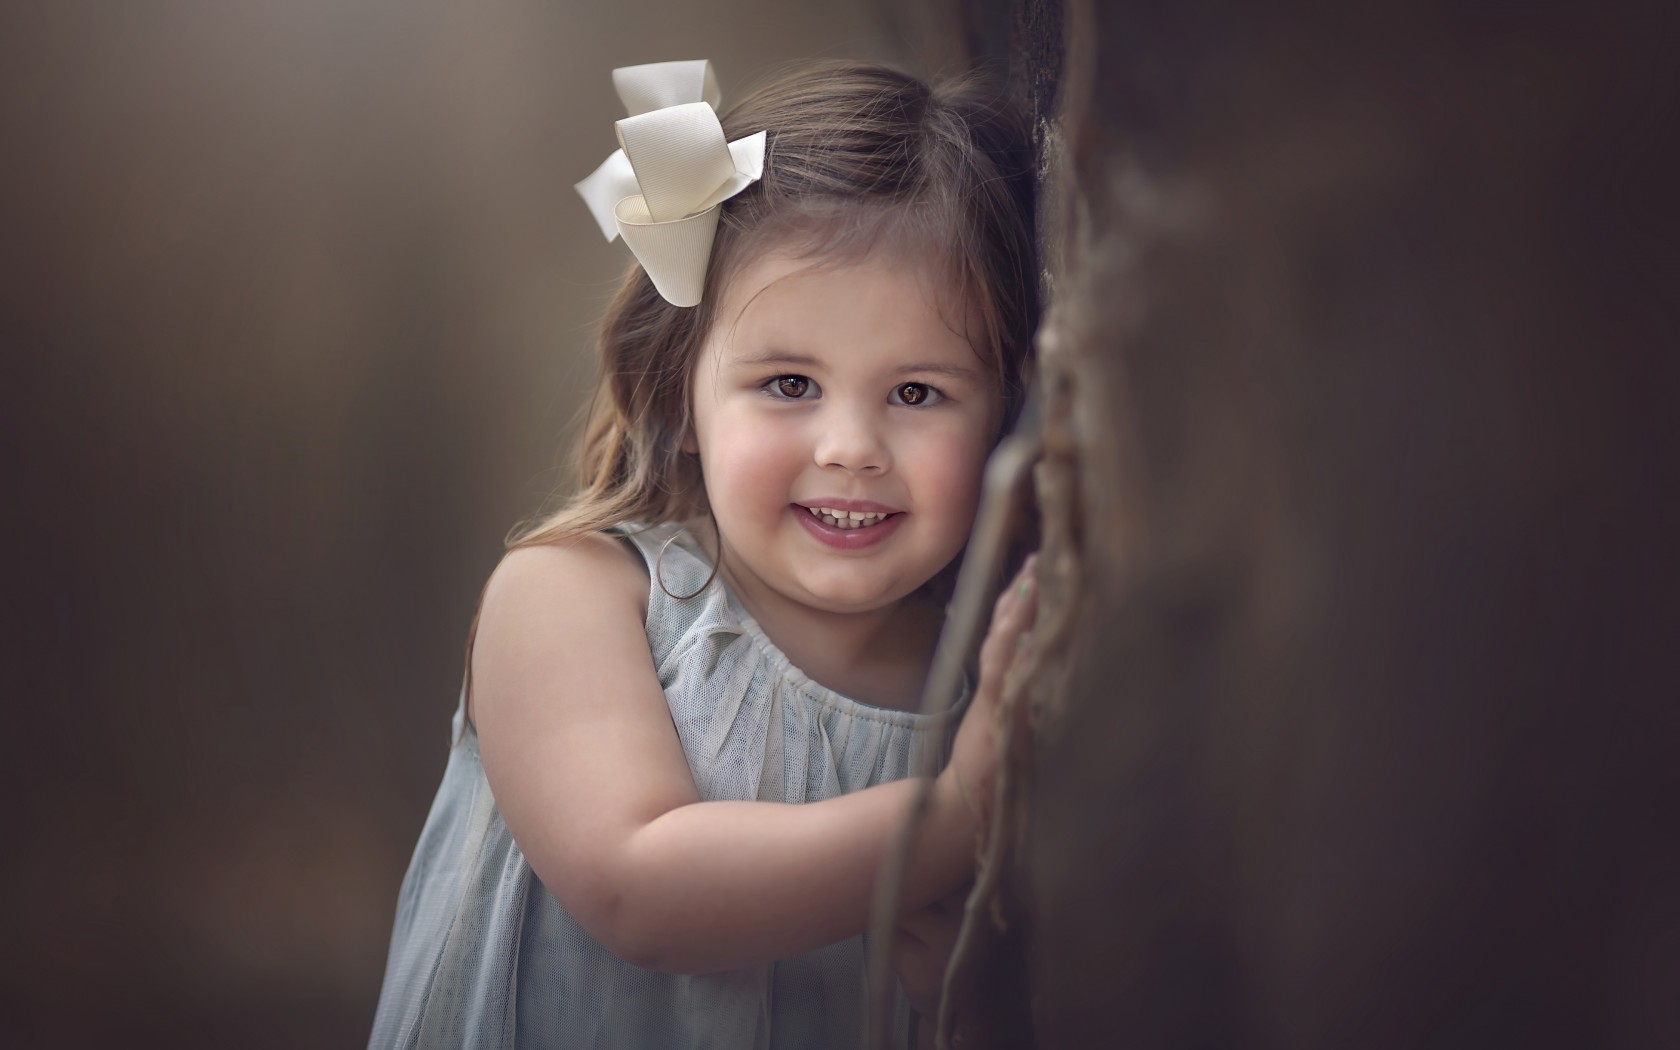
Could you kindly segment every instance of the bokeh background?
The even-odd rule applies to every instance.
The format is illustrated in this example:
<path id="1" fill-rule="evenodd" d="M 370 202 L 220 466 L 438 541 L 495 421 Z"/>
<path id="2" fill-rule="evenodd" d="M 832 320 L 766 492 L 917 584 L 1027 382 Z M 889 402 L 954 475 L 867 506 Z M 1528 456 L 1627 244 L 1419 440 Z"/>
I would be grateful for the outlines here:
<path id="1" fill-rule="evenodd" d="M 938 5 L 772 0 L 419 0 L 152 0 L 142 3 L 8 4 L 0 18 L 0 309 L 4 623 L 7 712 L 0 1045 L 351 1046 L 366 1040 L 398 884 L 445 758 L 469 617 L 507 532 L 565 482 L 566 442 L 593 372 L 591 326 L 630 257 L 602 240 L 570 187 L 613 148 L 612 66 L 701 56 L 714 60 L 727 98 L 777 66 L 816 55 L 895 59 L 925 71 L 953 61 L 927 29 Z"/>

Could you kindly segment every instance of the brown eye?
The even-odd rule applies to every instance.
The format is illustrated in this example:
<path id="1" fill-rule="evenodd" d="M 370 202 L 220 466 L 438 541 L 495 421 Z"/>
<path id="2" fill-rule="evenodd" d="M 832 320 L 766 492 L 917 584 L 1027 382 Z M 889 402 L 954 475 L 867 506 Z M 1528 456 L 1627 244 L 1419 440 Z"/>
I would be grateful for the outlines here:
<path id="1" fill-rule="evenodd" d="M 810 382 L 807 378 L 802 376 L 791 375 L 780 377 L 774 381 L 778 393 L 787 398 L 796 399 L 803 397 L 809 389 Z"/>
<path id="2" fill-rule="evenodd" d="M 931 388 L 924 384 L 918 383 L 905 383 L 895 389 L 896 401 L 908 406 L 920 406 L 928 402 L 932 394 Z"/>

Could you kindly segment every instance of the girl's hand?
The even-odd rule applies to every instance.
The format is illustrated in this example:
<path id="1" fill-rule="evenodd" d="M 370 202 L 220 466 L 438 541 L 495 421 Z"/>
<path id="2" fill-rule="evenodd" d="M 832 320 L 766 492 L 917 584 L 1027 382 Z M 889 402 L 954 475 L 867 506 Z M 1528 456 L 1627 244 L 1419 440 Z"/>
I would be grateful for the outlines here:
<path id="1" fill-rule="evenodd" d="M 939 776 L 942 787 L 961 798 L 974 819 L 983 825 L 993 799 L 999 756 L 1000 708 L 1006 682 L 1027 642 L 1029 630 L 1037 613 L 1036 554 L 1029 556 L 1012 582 L 997 599 L 990 628 L 980 652 L 980 682 L 957 735 L 950 763 Z M 1024 720 L 1025 704 L 1017 715 Z"/>
<path id="2" fill-rule="evenodd" d="M 891 954 L 893 968 L 913 1009 L 924 1015 L 931 1015 L 937 1011 L 941 995 L 944 976 L 961 924 L 965 902 L 971 888 L 965 886 L 941 899 L 905 917 L 894 932 Z"/>
<path id="3" fill-rule="evenodd" d="M 818 948 L 866 929 L 880 867 L 921 784 L 906 778 L 815 802 L 701 801 L 650 654 L 645 625 L 649 578 L 640 558 L 609 537 L 596 534 L 557 546 L 516 549 L 503 560 L 485 594 L 473 655 L 473 716 L 486 778 L 507 826 L 538 879 L 597 941 L 632 965 L 678 973 L 701 973 L 758 965 Z M 923 905 L 959 884 L 973 869 L 973 817 L 951 781 L 941 776 L 936 816 L 911 856 L 904 897 L 911 906 Z M 987 765 L 996 700 L 977 713 L 966 744 L 978 765 Z M 1008 663 L 1001 650 L 988 657 L 988 681 L 1000 681 Z"/>
<path id="4" fill-rule="evenodd" d="M 964 887 L 905 917 L 895 930 L 891 950 L 892 965 L 911 1006 L 924 1019 L 931 1020 L 936 1016 L 941 997 L 944 978 L 961 924 L 965 903 L 970 887 Z M 924 1043 L 918 1040 L 917 1046 L 932 1046 L 931 1041 Z"/>

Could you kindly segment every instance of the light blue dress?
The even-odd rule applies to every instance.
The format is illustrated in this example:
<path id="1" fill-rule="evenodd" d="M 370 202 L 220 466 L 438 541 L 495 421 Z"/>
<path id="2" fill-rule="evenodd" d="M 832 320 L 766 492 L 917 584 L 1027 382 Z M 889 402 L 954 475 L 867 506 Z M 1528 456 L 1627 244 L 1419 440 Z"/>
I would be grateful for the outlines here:
<path id="1" fill-rule="evenodd" d="M 866 1018 L 866 936 L 860 935 L 793 958 L 739 970 L 701 975 L 671 975 L 626 964 L 588 935 L 535 877 L 502 819 L 483 774 L 475 730 L 458 707 L 447 768 L 400 891 L 393 938 L 369 1048 L 766 1048 L 858 1050 L 863 1044 Z M 626 534 L 658 578 L 650 583 L 646 632 L 654 665 L 702 800 L 764 800 L 795 804 L 824 799 L 909 775 L 922 748 L 942 746 L 946 735 L 928 716 L 862 704 L 811 681 L 776 648 L 719 579 L 704 587 L 712 566 L 686 529 L 668 524 Z M 895 1031 L 906 1032 L 908 1014 L 900 996 Z"/>

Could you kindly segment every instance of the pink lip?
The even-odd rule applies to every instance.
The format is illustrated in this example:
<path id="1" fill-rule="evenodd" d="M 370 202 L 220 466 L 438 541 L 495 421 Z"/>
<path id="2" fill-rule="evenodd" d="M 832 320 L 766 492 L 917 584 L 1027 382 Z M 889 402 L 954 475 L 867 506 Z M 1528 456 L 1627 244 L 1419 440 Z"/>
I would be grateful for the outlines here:
<path id="1" fill-rule="evenodd" d="M 807 508 L 817 507 L 838 510 L 892 514 L 897 513 L 899 509 L 872 501 L 834 498 L 836 499 L 820 498 L 802 502 L 795 505 Z"/>
<path id="2" fill-rule="evenodd" d="M 800 504 L 791 505 L 789 510 L 812 536 L 821 542 L 838 550 L 857 550 L 869 547 L 886 539 L 897 529 L 906 515 L 875 504 L 859 501 L 836 501 L 812 504 L 837 510 L 879 511 L 890 515 L 878 524 L 856 529 L 842 529 L 828 525 Z"/>

